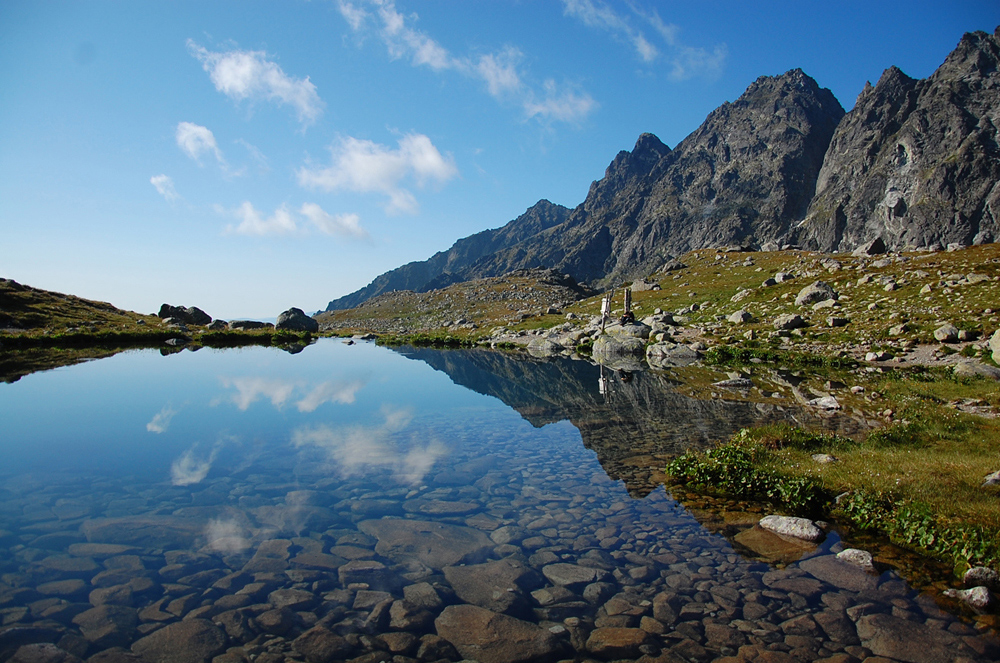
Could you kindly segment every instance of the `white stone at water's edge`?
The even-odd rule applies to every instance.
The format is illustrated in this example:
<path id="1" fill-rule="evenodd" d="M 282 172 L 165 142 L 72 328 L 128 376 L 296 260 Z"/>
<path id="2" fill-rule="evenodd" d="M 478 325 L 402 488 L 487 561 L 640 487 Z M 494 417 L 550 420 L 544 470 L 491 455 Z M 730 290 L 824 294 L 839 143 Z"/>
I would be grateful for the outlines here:
<path id="1" fill-rule="evenodd" d="M 809 519 L 794 517 L 771 515 L 759 520 L 759 526 L 775 533 L 808 541 L 817 541 L 823 538 L 823 532 Z"/>

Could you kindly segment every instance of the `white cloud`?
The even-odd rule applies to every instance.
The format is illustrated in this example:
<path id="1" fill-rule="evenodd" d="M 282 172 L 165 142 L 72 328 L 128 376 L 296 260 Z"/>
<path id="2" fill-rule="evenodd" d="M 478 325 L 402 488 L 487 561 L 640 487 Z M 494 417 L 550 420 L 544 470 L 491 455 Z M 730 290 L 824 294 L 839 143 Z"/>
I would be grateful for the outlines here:
<path id="1" fill-rule="evenodd" d="M 655 9 L 646 10 L 636 3 L 628 3 L 632 15 L 623 15 L 601 0 L 563 0 L 565 15 L 576 18 L 589 27 L 610 32 L 615 38 L 630 44 L 644 63 L 650 64 L 662 57 L 667 62 L 669 78 L 676 81 L 685 80 L 698 76 L 713 78 L 719 75 L 728 56 L 728 50 L 725 44 L 718 45 L 710 51 L 703 48 L 687 46 L 680 41 L 678 26 L 664 22 Z M 662 41 L 662 50 L 652 43 L 641 29 L 634 24 L 636 20 L 646 23 Z"/>
<path id="2" fill-rule="evenodd" d="M 214 448 L 208 458 L 199 458 L 195 456 L 196 445 L 183 453 L 171 466 L 171 481 L 174 486 L 185 486 L 199 483 L 206 478 L 217 455 L 217 448 Z"/>
<path id="3" fill-rule="evenodd" d="M 227 234 L 258 236 L 280 235 L 293 236 L 304 236 L 309 234 L 309 230 L 303 226 L 303 217 L 318 233 L 352 239 L 369 239 L 369 233 L 361 225 L 358 214 L 330 214 L 314 203 L 304 203 L 297 212 L 285 205 L 281 205 L 269 216 L 256 208 L 249 201 L 245 201 L 235 210 L 228 210 L 220 206 L 215 206 L 216 212 L 221 215 L 239 220 L 239 224 L 228 224 L 223 231 Z"/>
<path id="4" fill-rule="evenodd" d="M 297 225 L 289 209 L 284 205 L 276 209 L 271 216 L 266 217 L 248 201 L 244 201 L 240 207 L 235 210 L 230 214 L 241 220 L 237 226 L 229 225 L 224 229 L 227 233 L 262 236 L 267 235 L 283 235 L 294 234 L 297 230 Z"/>
<path id="5" fill-rule="evenodd" d="M 210 51 L 189 39 L 187 43 L 189 52 L 200 61 L 218 91 L 237 101 L 262 99 L 293 107 L 301 124 L 307 125 L 315 121 L 321 115 L 324 104 L 317 94 L 315 85 L 308 78 L 300 79 L 288 76 L 279 65 L 269 59 L 265 51 L 247 51 L 235 49 L 225 52 Z"/>
<path id="6" fill-rule="evenodd" d="M 292 444 L 299 449 L 316 448 L 323 454 L 331 470 L 345 477 L 373 471 L 389 470 L 398 481 L 412 486 L 421 483 L 436 461 L 447 452 L 445 447 L 438 442 L 404 444 L 404 433 L 412 420 L 412 414 L 407 410 L 395 410 L 383 407 L 384 422 L 378 425 L 335 428 L 329 426 L 303 427 L 292 432 Z"/>
<path id="7" fill-rule="evenodd" d="M 155 187 L 159 194 L 163 196 L 166 200 L 171 202 L 178 199 L 179 195 L 176 190 L 172 178 L 164 174 L 150 177 L 150 183 Z"/>
<path id="8" fill-rule="evenodd" d="M 159 434 L 166 432 L 173 417 L 177 412 L 169 406 L 164 406 L 152 419 L 146 426 L 147 431 Z"/>
<path id="9" fill-rule="evenodd" d="M 420 134 L 407 134 L 398 141 L 398 150 L 371 141 L 347 137 L 331 148 L 333 164 L 327 168 L 313 169 L 302 167 L 297 172 L 299 184 L 305 187 L 321 189 L 328 192 L 344 190 L 359 193 L 381 193 L 388 196 L 387 212 L 417 212 L 418 205 L 412 193 L 401 186 L 403 180 L 411 179 L 421 188 L 428 182 L 443 184 L 459 174 L 451 156 L 442 155 L 427 136 Z"/>
<path id="10" fill-rule="evenodd" d="M 566 103 L 560 108 L 546 92 L 546 102 L 534 101 L 540 94 L 532 89 L 519 67 L 523 54 L 516 47 L 508 46 L 498 52 L 484 55 L 456 57 L 430 36 L 410 25 L 418 19 L 415 14 L 405 15 L 397 9 L 394 0 L 340 0 L 338 5 L 341 14 L 355 33 L 364 34 L 370 25 L 375 25 L 375 33 L 382 42 L 393 59 L 409 58 L 413 66 L 425 66 L 436 72 L 452 71 L 484 83 L 489 94 L 495 98 L 515 102 L 523 108 L 529 118 L 577 122 L 597 106 L 587 93 L 563 93 L 565 103 L 575 101 L 573 113 L 566 113 Z"/>
<path id="11" fill-rule="evenodd" d="M 367 240 L 369 234 L 360 224 L 360 220 L 357 214 L 344 214 L 332 215 L 323 210 L 317 203 L 304 203 L 299 212 L 308 219 L 319 232 L 329 235 L 335 235 Z"/>
<path id="12" fill-rule="evenodd" d="M 299 412 L 312 412 L 325 402 L 345 404 L 354 404 L 356 397 L 356 393 L 365 386 L 366 382 L 358 380 L 348 383 L 324 382 L 318 385 L 296 404 Z"/>
<path id="13" fill-rule="evenodd" d="M 557 120 L 567 122 L 578 122 L 585 118 L 597 105 L 594 99 L 587 93 L 577 93 L 570 91 L 559 91 L 554 81 L 550 80 L 544 84 L 545 95 L 541 99 L 537 99 L 533 96 L 525 100 L 524 105 L 525 111 L 529 117 L 539 117 L 549 120 Z"/>
<path id="14" fill-rule="evenodd" d="M 349 2 L 341 0 L 338 4 L 338 8 L 341 14 L 355 32 L 360 31 L 364 23 L 370 17 L 369 13 Z"/>
<path id="15" fill-rule="evenodd" d="M 183 152 L 200 164 L 200 156 L 207 152 L 212 153 L 220 164 L 226 164 L 222 154 L 217 145 L 213 133 L 206 127 L 188 122 L 180 122 L 176 129 L 176 142 Z"/>
<path id="16" fill-rule="evenodd" d="M 523 56 L 519 50 L 513 47 L 509 47 L 500 53 L 481 56 L 476 66 L 476 71 L 486 84 L 489 92 L 492 96 L 497 97 L 516 92 L 522 88 L 522 82 L 517 69 L 517 64 Z"/>

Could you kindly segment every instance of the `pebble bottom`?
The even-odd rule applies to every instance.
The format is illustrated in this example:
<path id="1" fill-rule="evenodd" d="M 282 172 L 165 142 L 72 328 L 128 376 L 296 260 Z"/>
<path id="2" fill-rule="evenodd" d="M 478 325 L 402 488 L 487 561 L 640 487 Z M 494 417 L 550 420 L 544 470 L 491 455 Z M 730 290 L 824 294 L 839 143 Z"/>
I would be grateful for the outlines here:
<path id="1" fill-rule="evenodd" d="M 635 500 L 621 481 L 612 481 L 569 424 L 556 424 L 527 434 L 500 421 L 465 429 L 442 421 L 432 434 L 449 441 L 449 451 L 420 476 L 382 469 L 344 476 L 322 461 L 267 450 L 250 468 L 184 487 L 126 479 L 6 476 L 0 492 L 0 660 L 167 661 L 259 662 L 334 661 L 547 660 L 742 661 L 991 661 L 1000 657 L 996 638 L 947 613 L 891 572 L 860 577 L 855 567 L 842 572 L 835 545 L 823 544 L 781 568 L 741 556 L 727 539 L 708 530 L 661 488 Z M 407 542 L 379 541 L 369 523 L 385 517 L 421 522 L 412 531 L 421 554 L 407 555 Z M 450 525 L 469 535 L 433 538 L 436 525 Z M 489 573 L 457 573 L 445 568 L 488 564 Z M 475 601 L 477 608 L 454 608 Z"/>

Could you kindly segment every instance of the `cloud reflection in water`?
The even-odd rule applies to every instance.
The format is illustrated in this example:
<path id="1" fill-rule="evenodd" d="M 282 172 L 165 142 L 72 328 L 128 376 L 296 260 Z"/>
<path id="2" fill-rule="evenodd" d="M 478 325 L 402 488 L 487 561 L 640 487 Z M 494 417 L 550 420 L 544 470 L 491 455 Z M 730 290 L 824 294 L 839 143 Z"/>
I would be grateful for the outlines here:
<path id="1" fill-rule="evenodd" d="M 166 404 L 151 420 L 146 426 L 147 431 L 158 434 L 166 432 L 170 424 L 173 416 L 178 412 Z"/>
<path id="2" fill-rule="evenodd" d="M 354 404 L 357 392 L 367 384 L 367 380 L 339 381 L 328 381 L 320 383 L 310 389 L 301 383 L 285 380 L 254 377 L 242 377 L 240 378 L 220 378 L 224 387 L 235 389 L 235 393 L 230 394 L 226 400 L 236 405 L 241 411 L 245 411 L 255 402 L 263 398 L 270 401 L 273 406 L 280 410 L 297 394 L 305 394 L 295 404 L 298 410 L 305 413 L 313 412 L 324 403 Z M 212 404 L 218 404 L 222 399 L 216 399 Z"/>
<path id="3" fill-rule="evenodd" d="M 412 420 L 412 411 L 382 407 L 383 423 L 370 426 L 359 425 L 336 428 L 326 425 L 299 428 L 292 432 L 292 444 L 299 449 L 314 447 L 324 453 L 332 470 L 345 477 L 364 473 L 374 469 L 388 469 L 400 482 L 412 485 L 420 483 L 436 462 L 446 451 L 444 445 L 434 439 L 424 444 L 415 443 L 404 449 L 399 442 L 400 434 L 408 428 Z"/>

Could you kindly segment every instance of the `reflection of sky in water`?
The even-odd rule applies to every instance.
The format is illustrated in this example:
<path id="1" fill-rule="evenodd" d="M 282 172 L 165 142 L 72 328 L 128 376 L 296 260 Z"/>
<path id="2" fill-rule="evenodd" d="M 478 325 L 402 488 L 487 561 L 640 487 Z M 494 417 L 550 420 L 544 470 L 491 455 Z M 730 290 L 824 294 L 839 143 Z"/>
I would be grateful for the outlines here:
<path id="1" fill-rule="evenodd" d="M 226 473 L 250 465 L 262 449 L 286 444 L 289 458 L 319 464 L 332 475 L 353 476 L 371 471 L 388 473 L 406 485 L 419 482 L 450 443 L 422 433 L 428 423 L 470 409 L 519 420 L 518 415 L 492 399 L 454 385 L 447 376 L 369 343 L 349 346 L 333 341 L 322 341 L 295 356 L 272 348 L 184 352 L 164 357 L 155 351 L 128 352 L 111 358 L 26 376 L 16 383 L 0 385 L 0 450 L 6 461 L 2 472 L 44 471 L 69 472 L 76 470 L 122 472 L 184 486 L 200 483 L 213 472 Z"/>

